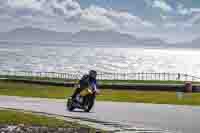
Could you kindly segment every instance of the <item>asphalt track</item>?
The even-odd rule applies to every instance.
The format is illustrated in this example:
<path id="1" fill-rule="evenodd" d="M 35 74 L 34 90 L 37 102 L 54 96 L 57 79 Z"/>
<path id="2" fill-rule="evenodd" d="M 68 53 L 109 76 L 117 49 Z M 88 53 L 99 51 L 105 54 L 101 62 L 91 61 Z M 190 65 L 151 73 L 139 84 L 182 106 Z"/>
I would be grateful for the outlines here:
<path id="1" fill-rule="evenodd" d="M 128 103 L 106 102 L 96 102 L 95 106 L 91 113 L 85 113 L 78 110 L 75 112 L 68 112 L 65 106 L 66 100 L 45 99 L 35 98 L 27 98 L 4 96 L 0 96 L 0 108 L 7 108 L 20 109 L 32 111 L 37 112 L 41 112 L 58 115 L 70 117 L 77 119 L 87 120 L 88 121 L 93 122 L 107 126 L 113 127 L 113 129 L 117 127 L 123 129 L 125 131 L 136 132 L 135 128 L 145 128 L 140 132 L 147 133 L 145 132 L 152 133 L 160 132 L 164 133 L 168 131 L 178 133 L 200 133 L 200 107 L 185 106 L 163 105 L 148 104 L 136 103 Z"/>

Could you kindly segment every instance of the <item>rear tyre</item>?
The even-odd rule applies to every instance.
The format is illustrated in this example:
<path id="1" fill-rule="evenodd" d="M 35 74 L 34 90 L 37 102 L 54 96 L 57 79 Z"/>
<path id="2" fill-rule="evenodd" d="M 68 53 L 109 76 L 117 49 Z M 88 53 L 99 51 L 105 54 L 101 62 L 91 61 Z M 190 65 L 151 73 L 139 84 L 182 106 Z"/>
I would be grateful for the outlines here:
<path id="1" fill-rule="evenodd" d="M 68 111 L 72 111 L 76 108 L 73 106 L 73 101 L 70 97 L 70 99 L 68 99 L 67 103 L 67 107 Z"/>

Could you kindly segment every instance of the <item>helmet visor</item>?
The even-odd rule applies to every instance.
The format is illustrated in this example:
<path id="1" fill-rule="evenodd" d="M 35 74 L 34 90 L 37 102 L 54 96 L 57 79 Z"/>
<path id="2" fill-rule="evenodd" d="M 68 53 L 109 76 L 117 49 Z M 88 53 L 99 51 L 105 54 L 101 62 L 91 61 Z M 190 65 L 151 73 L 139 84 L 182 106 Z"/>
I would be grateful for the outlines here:
<path id="1" fill-rule="evenodd" d="M 94 71 L 91 71 L 90 74 L 91 77 L 96 79 L 97 75 L 98 74 Z"/>

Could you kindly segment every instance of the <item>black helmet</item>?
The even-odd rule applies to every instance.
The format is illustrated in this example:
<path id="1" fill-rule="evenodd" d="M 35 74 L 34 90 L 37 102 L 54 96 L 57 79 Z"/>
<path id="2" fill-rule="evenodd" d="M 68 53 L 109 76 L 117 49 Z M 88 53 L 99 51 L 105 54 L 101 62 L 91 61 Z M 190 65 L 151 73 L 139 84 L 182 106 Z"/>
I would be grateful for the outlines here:
<path id="1" fill-rule="evenodd" d="M 89 72 L 89 76 L 95 79 L 96 79 L 97 73 L 95 70 L 90 70 Z"/>

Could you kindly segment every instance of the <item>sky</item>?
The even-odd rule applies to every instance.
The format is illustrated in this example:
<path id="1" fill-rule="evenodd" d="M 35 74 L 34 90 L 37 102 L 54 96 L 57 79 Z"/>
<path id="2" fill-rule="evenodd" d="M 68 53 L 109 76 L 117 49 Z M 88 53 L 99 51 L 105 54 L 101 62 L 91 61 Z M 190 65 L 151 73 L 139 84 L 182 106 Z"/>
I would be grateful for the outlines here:
<path id="1" fill-rule="evenodd" d="M 116 31 L 122 33 L 126 33 L 135 36 L 139 38 L 159 38 L 165 41 L 170 42 L 183 42 L 192 40 L 200 37 L 200 0 L 0 0 L 0 32 L 5 31 L 11 30 L 16 28 L 28 26 L 52 30 L 66 32 L 77 32 L 81 30 L 111 30 Z"/>

